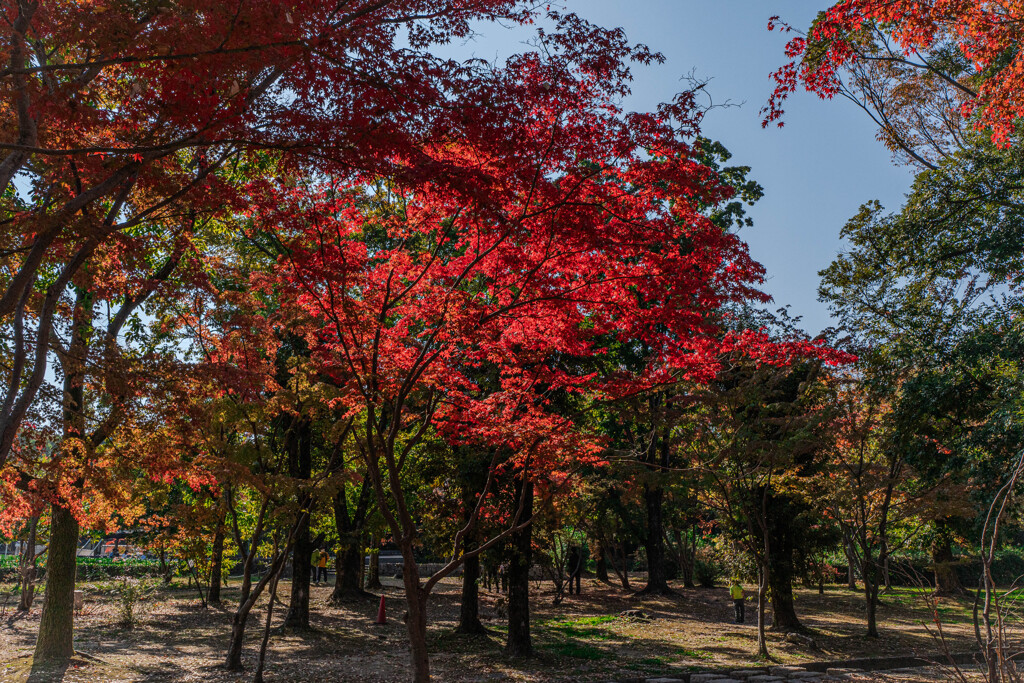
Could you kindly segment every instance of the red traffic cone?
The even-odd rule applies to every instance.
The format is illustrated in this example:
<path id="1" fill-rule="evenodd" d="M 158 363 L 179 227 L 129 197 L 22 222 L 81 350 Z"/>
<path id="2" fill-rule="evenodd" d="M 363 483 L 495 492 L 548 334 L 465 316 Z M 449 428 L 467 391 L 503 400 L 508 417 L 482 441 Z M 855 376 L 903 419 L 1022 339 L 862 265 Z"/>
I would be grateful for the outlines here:
<path id="1" fill-rule="evenodd" d="M 385 605 L 385 596 L 381 594 L 381 597 L 376 622 L 377 625 L 382 625 L 386 624 Z"/>

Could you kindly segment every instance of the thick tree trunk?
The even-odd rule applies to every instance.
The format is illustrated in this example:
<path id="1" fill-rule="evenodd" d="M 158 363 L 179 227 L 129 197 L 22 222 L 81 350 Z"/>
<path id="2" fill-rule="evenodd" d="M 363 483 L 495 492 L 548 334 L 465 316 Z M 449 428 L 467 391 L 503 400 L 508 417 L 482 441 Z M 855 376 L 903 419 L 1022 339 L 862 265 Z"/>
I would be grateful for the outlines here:
<path id="1" fill-rule="evenodd" d="M 361 488 L 354 515 L 349 513 L 346 487 L 342 487 L 340 491 L 335 495 L 333 503 L 336 529 L 340 540 L 340 546 L 336 559 L 336 581 L 330 600 L 333 604 L 367 598 L 371 595 L 362 589 L 362 579 L 364 560 L 363 530 L 370 500 L 371 491 L 368 484 L 365 480 Z"/>
<path id="2" fill-rule="evenodd" d="M 936 536 L 931 548 L 935 583 L 935 591 L 937 595 L 959 595 L 965 592 L 955 568 L 955 558 L 953 552 L 951 534 L 947 523 L 939 520 L 936 524 Z"/>
<path id="3" fill-rule="evenodd" d="M 294 547 L 292 562 L 292 586 L 288 610 L 284 624 L 286 628 L 305 630 L 310 627 L 310 619 L 309 606 L 313 546 L 308 519 L 301 524 Z"/>
<path id="4" fill-rule="evenodd" d="M 73 655 L 73 616 L 76 569 L 76 556 L 79 528 L 78 522 L 67 508 L 56 504 L 51 507 L 50 538 L 47 563 L 45 594 L 34 657 L 34 664 L 59 665 L 66 664 Z"/>
<path id="5" fill-rule="evenodd" d="M 34 663 L 59 666 L 67 664 L 73 655 L 73 617 L 79 525 L 69 509 L 58 502 L 51 505 L 51 518 L 46 577 L 46 590 L 35 648 Z M 64 373 L 62 407 L 62 428 L 66 446 L 80 450 L 87 447 L 85 405 L 85 390 L 86 368 L 92 317 L 92 298 L 87 286 L 78 287 L 72 322 L 72 336 L 67 357 L 63 362 Z M 58 451 L 54 458 L 64 458 L 64 453 Z M 76 488 L 81 487 L 81 481 L 71 483 Z"/>
<path id="6" fill-rule="evenodd" d="M 289 606 L 284 623 L 285 628 L 305 630 L 310 628 L 310 614 L 309 610 L 311 569 L 314 547 L 310 527 L 312 512 L 302 516 L 294 539 L 292 563 L 292 580 Z M 307 422 L 303 421 L 293 424 L 288 436 L 289 468 L 291 476 L 307 483 L 311 476 L 312 466 L 311 439 L 311 425 Z M 308 492 L 301 492 L 300 499 L 302 510 L 306 510 L 314 504 Z"/>
<path id="7" fill-rule="evenodd" d="M 793 524 L 795 518 L 802 510 L 799 504 L 789 497 L 782 495 L 769 495 L 767 501 L 767 532 L 769 536 L 766 549 L 768 566 L 769 590 L 773 616 L 772 631 L 787 632 L 803 629 L 795 611 L 793 589 L 794 573 L 793 558 L 795 549 Z"/>
<path id="8" fill-rule="evenodd" d="M 641 590 L 639 594 L 673 594 L 672 589 L 668 586 L 665 558 L 663 512 L 663 503 L 664 493 L 662 487 L 649 484 L 644 485 L 644 497 L 647 514 L 647 527 L 644 545 L 647 554 L 648 574 L 647 585 Z"/>
<path id="9" fill-rule="evenodd" d="M 530 631 L 529 587 L 529 576 L 532 563 L 532 523 L 512 535 L 510 545 L 511 552 L 508 567 L 508 632 L 506 646 L 506 653 L 513 656 L 522 657 L 533 655 Z M 527 520 L 532 518 L 533 510 L 533 484 L 528 482 L 518 484 L 526 487 L 523 498 L 523 508 L 520 519 Z"/>
<path id="10" fill-rule="evenodd" d="M 219 605 L 221 602 L 221 594 L 223 554 L 225 536 L 222 527 L 218 527 L 218 529 L 214 536 L 211 555 L 210 578 L 210 584 L 207 599 L 208 603 L 212 605 Z"/>
<path id="11" fill-rule="evenodd" d="M 360 584 L 363 560 L 362 545 L 358 542 L 351 542 L 340 549 L 336 561 L 336 580 L 330 601 L 337 603 L 367 598 L 370 594 L 363 590 Z"/>
<path id="12" fill-rule="evenodd" d="M 488 632 L 479 619 L 478 581 L 480 574 L 480 555 L 473 555 L 464 559 L 460 614 L 460 619 L 456 632 L 469 635 L 484 634 Z"/>
<path id="13" fill-rule="evenodd" d="M 225 667 L 227 670 L 236 671 L 242 669 L 241 657 L 243 645 L 247 614 L 236 612 L 232 620 L 232 627 Z"/>
<path id="14" fill-rule="evenodd" d="M 770 573 L 770 597 L 773 615 L 773 621 L 772 630 L 786 633 L 803 628 L 795 612 L 791 572 L 779 571 L 781 565 L 776 565 Z"/>
<path id="15" fill-rule="evenodd" d="M 37 543 L 37 532 L 39 517 L 32 517 L 29 522 L 26 544 L 21 559 L 21 590 L 18 611 L 31 611 L 34 599 L 35 582 L 37 575 L 35 547 Z"/>

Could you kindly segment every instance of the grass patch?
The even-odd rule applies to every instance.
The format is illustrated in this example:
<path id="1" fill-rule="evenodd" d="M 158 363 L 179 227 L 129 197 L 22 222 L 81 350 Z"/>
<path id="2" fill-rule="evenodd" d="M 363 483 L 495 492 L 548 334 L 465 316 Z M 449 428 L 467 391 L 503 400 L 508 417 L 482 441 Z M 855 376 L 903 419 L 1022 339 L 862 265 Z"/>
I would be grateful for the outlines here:
<path id="1" fill-rule="evenodd" d="M 616 622 L 618 618 L 616 615 L 601 615 L 603 616 L 584 617 L 579 619 L 566 621 L 549 621 L 541 623 L 545 629 L 563 636 L 571 638 L 579 638 L 601 640 L 613 640 L 619 635 L 603 626 Z"/>
<path id="2" fill-rule="evenodd" d="M 609 659 L 613 658 L 613 654 L 584 643 L 567 641 L 542 645 L 540 648 L 549 653 L 557 655 L 589 660 L 596 660 Z"/>

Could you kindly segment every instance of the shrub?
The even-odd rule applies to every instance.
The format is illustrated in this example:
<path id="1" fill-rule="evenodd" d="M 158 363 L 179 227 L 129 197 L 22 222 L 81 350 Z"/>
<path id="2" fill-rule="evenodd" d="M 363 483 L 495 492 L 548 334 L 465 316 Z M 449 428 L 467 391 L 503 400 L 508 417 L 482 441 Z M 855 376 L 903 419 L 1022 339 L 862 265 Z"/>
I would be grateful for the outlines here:
<path id="1" fill-rule="evenodd" d="M 713 588 L 721 578 L 725 568 L 717 558 L 714 550 L 707 546 L 698 548 L 694 562 L 694 579 L 700 587 L 707 588 Z"/>
<path id="2" fill-rule="evenodd" d="M 139 616 L 143 613 L 148 606 L 146 600 L 155 588 L 148 580 L 124 576 L 117 580 L 113 586 L 115 597 L 115 606 L 118 626 L 125 628 L 132 628 L 137 624 Z"/>

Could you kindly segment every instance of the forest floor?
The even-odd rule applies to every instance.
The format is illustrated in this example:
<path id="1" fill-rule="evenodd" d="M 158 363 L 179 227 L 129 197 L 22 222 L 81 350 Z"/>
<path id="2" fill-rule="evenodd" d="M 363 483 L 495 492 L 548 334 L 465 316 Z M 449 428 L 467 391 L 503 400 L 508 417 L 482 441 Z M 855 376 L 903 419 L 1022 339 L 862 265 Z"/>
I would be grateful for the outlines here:
<path id="1" fill-rule="evenodd" d="M 459 579 L 443 580 L 431 599 L 429 639 L 435 680 L 465 683 L 491 681 L 551 682 L 624 680 L 701 670 L 726 670 L 766 664 L 756 659 L 756 616 L 750 603 L 746 625 L 732 624 L 732 606 L 725 589 L 679 589 L 675 596 L 648 597 L 586 579 L 583 595 L 570 597 L 554 607 L 550 583 L 533 583 L 532 630 L 537 657 L 515 660 L 503 655 L 505 624 L 495 615 L 496 594 L 481 590 L 483 619 L 491 635 L 470 637 L 453 634 L 458 615 Z M 0 606 L 0 680 L 22 683 L 73 682 L 238 682 L 251 680 L 266 614 L 266 599 L 250 615 L 244 656 L 245 672 L 231 673 L 219 666 L 225 654 L 238 584 L 231 580 L 223 607 L 203 610 L 194 591 L 180 585 L 160 589 L 146 602 L 138 625 L 131 629 L 116 628 L 116 608 L 108 586 L 86 587 L 86 606 L 76 620 L 75 657 L 70 668 L 60 674 L 32 672 L 31 657 L 42 601 L 26 616 Z M 357 682 L 404 681 L 410 677 L 400 582 L 388 579 L 386 585 L 388 625 L 374 626 L 378 602 L 374 598 L 341 607 L 327 605 L 330 587 L 313 587 L 311 631 L 304 634 L 273 629 L 265 676 L 266 682 L 349 681 Z M 819 648 L 785 642 L 784 634 L 769 633 L 769 646 L 776 664 L 915 654 L 942 662 L 942 648 L 933 635 L 932 612 L 922 591 L 901 588 L 884 595 L 879 612 L 881 639 L 865 639 L 863 595 L 832 585 L 820 596 L 816 590 L 797 590 L 796 610 Z M 970 599 L 943 598 L 938 607 L 950 652 L 973 650 Z M 620 616 L 626 610 L 642 610 L 649 620 Z M 281 583 L 281 597 L 287 604 L 289 584 Z M 277 608 L 273 619 L 279 624 L 286 610 Z"/>

